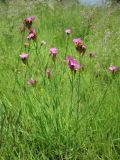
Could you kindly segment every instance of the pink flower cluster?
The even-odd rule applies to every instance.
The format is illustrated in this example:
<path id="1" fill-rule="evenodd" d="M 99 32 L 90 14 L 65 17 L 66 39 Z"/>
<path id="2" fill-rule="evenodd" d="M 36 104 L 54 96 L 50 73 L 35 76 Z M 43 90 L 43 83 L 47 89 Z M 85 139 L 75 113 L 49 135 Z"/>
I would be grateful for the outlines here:
<path id="1" fill-rule="evenodd" d="M 26 28 L 27 28 L 29 32 L 27 36 L 27 39 L 30 40 L 36 40 L 37 35 L 35 30 L 32 26 L 33 22 L 35 18 L 36 17 L 33 16 L 25 18 L 23 22 L 23 26 L 20 27 L 20 31 L 22 32 L 26 30 Z"/>
<path id="2" fill-rule="evenodd" d="M 28 36 L 27 34 L 27 39 L 30 40 L 36 40 L 37 35 L 35 30 L 32 26 L 33 20 L 36 18 L 32 16 L 32 17 L 25 18 L 24 21 L 24 30 L 26 27 L 29 31 Z M 71 71 L 77 73 L 75 72 L 81 70 L 79 69 L 84 69 L 84 66 L 80 65 L 75 58 L 69 55 L 67 55 L 65 59 L 65 62 L 67 62 L 67 64 Z M 84 55 L 84 54 L 86 50 L 86 46 L 80 38 L 74 38 L 73 41 L 75 45 L 75 49 L 76 49 L 78 53 Z M 58 49 L 56 48 L 50 48 L 49 51 L 50 56 L 51 56 L 53 61 L 55 62 L 57 54 L 58 54 Z M 19 56 L 22 61 L 25 65 L 28 64 L 28 60 L 29 54 L 27 53 L 21 53 Z M 110 65 L 108 69 L 112 74 L 115 74 L 119 69 L 120 68 L 114 65 Z M 50 68 L 47 68 L 45 71 L 48 78 L 48 79 L 52 79 L 51 78 L 52 73 Z M 30 85 L 35 86 L 37 81 L 33 79 L 30 79 L 26 82 Z M 72 31 L 69 28 L 65 30 L 65 33 L 68 35 L 70 35 Z M 89 58 L 97 56 L 96 55 L 96 53 L 94 52 L 92 52 L 88 55 L 91 57 Z M 47 43 L 45 41 L 41 41 L 41 46 L 45 44 Z M 27 45 L 29 46 L 30 42 L 29 42 L 24 45 L 28 46 Z"/>
<path id="3" fill-rule="evenodd" d="M 86 50 L 86 44 L 85 46 L 83 42 L 80 38 L 76 38 L 74 39 L 73 40 L 74 44 L 75 42 L 77 52 L 82 55 L 84 55 L 84 54 Z"/>

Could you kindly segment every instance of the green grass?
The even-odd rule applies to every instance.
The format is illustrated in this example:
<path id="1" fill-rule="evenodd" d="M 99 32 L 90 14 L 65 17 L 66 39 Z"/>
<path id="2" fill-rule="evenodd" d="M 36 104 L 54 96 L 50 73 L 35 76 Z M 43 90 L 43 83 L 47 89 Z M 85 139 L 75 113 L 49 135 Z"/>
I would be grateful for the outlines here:
<path id="1" fill-rule="evenodd" d="M 36 2 L 27 2 L 19 1 L 12 3 L 12 1 L 6 4 L 0 3 L 0 59 L 0 147 L 0 160 L 120 160 L 120 71 L 114 75 L 108 71 L 108 67 L 112 64 L 120 67 L 120 5 L 104 7 L 88 7 L 76 5 L 63 6 L 59 4 L 52 6 L 45 4 L 39 4 Z M 33 25 L 37 31 L 38 52 L 39 54 L 37 58 L 35 46 L 33 42 L 31 42 L 29 53 L 29 67 L 24 65 L 19 58 L 19 54 L 23 52 L 29 52 L 23 45 L 27 40 L 25 36 L 22 42 L 22 36 L 19 31 L 19 27 L 24 18 L 33 15 L 36 17 Z M 71 83 L 72 74 L 67 65 L 63 62 L 66 54 L 72 55 L 79 63 L 84 65 L 84 70 L 77 73 Z M 81 56 L 79 61 L 79 56 L 72 41 L 75 37 L 81 37 L 87 47 L 87 51 L 83 57 Z M 57 57 L 55 65 L 49 55 L 49 47 L 55 47 L 59 49 L 59 53 Z M 68 44 L 68 48 L 66 52 L 66 35 L 63 31 L 67 28 L 71 28 L 72 32 Z M 27 85 L 27 80 L 31 78 L 37 80 L 37 85 L 34 87 Z M 48 79 L 45 72 L 46 64 L 52 71 L 52 75 L 51 80 Z M 97 57 L 93 58 L 88 57 L 90 52 L 96 52 Z M 40 44 L 42 40 L 47 41 L 46 45 L 40 48 Z"/>

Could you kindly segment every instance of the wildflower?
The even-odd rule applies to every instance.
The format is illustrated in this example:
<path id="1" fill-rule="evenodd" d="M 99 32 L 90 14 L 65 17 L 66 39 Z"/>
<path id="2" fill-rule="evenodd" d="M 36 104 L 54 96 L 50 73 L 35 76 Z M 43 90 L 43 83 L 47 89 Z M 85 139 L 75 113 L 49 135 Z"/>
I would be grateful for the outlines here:
<path id="1" fill-rule="evenodd" d="M 71 34 L 71 29 L 66 29 L 65 32 L 67 35 Z"/>
<path id="2" fill-rule="evenodd" d="M 115 74 L 117 72 L 119 68 L 117 66 L 111 65 L 110 66 L 108 69 L 111 73 Z"/>
<path id="3" fill-rule="evenodd" d="M 71 59 L 70 61 L 69 59 L 69 67 L 70 69 L 75 71 L 79 70 L 80 66 L 76 60 L 75 59 Z"/>
<path id="4" fill-rule="evenodd" d="M 68 55 L 67 55 L 65 59 L 64 60 L 63 59 L 64 63 L 68 63 L 71 58 L 72 60 L 72 57 Z"/>
<path id="5" fill-rule="evenodd" d="M 81 44 L 83 44 L 83 41 L 79 38 L 74 38 L 73 41 L 76 45 Z"/>
<path id="6" fill-rule="evenodd" d="M 19 56 L 25 65 L 26 63 L 27 65 L 27 60 L 29 56 L 29 54 L 25 53 L 20 54 Z"/>
<path id="7" fill-rule="evenodd" d="M 68 60 L 68 65 L 71 70 L 76 72 L 76 71 L 80 69 L 80 66 L 76 60 L 72 57 L 68 55 L 66 56 L 66 60 Z"/>
<path id="8" fill-rule="evenodd" d="M 31 79 L 27 81 L 27 84 L 30 85 L 35 86 L 37 81 L 32 79 Z"/>
<path id="9" fill-rule="evenodd" d="M 67 55 L 66 57 L 66 61 L 67 59 L 68 61 L 74 58 L 71 56 Z"/>
<path id="10" fill-rule="evenodd" d="M 73 41 L 76 45 L 76 49 L 78 52 L 79 53 L 83 55 L 84 55 L 85 51 L 86 51 L 86 47 L 83 43 L 83 42 L 80 38 L 76 38 L 74 39 L 73 40 Z"/>
<path id="11" fill-rule="evenodd" d="M 56 55 L 58 53 L 58 49 L 56 48 L 50 48 L 50 50 L 49 50 L 51 55 Z"/>
<path id="12" fill-rule="evenodd" d="M 83 56 L 86 50 L 86 46 L 84 44 L 80 43 L 76 45 L 76 49 L 80 55 L 81 53 Z"/>
<path id="13" fill-rule="evenodd" d="M 48 79 L 51 79 L 51 69 L 49 67 L 46 71 Z"/>
<path id="14" fill-rule="evenodd" d="M 55 62 L 56 56 L 58 53 L 58 49 L 56 48 L 50 48 L 49 53 L 50 51 L 50 55 L 51 55 L 54 62 Z"/>
<path id="15" fill-rule="evenodd" d="M 35 29 L 33 27 L 32 30 L 31 28 L 27 37 L 30 41 L 31 39 L 34 40 L 35 40 L 37 36 L 36 33 Z"/>
<path id="16" fill-rule="evenodd" d="M 32 23 L 35 18 L 34 16 L 30 16 L 32 17 L 25 18 L 24 20 L 24 24 L 29 30 L 31 28 L 32 24 Z"/>

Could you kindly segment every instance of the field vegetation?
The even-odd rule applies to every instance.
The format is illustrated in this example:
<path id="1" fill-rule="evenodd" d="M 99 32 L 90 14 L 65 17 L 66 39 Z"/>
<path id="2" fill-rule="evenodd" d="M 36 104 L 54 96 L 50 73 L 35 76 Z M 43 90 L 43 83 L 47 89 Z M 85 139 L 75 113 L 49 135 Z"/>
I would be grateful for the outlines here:
<path id="1" fill-rule="evenodd" d="M 5 3 L 0 2 L 0 92 L 0 160 L 120 160 L 120 5 L 118 4 L 97 7 L 91 6 L 84 6 L 77 3 L 65 3 L 55 2 L 55 3 L 35 1 L 18 1 L 12 0 Z"/>

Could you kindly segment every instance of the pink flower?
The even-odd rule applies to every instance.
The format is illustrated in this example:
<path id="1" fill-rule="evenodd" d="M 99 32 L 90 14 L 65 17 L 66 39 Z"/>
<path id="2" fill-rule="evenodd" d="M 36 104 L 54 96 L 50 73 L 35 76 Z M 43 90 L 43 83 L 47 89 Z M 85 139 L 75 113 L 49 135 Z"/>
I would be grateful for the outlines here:
<path id="1" fill-rule="evenodd" d="M 56 48 L 50 48 L 50 50 L 49 51 L 52 56 L 56 55 L 58 53 L 58 49 Z"/>
<path id="2" fill-rule="evenodd" d="M 69 68 L 73 71 L 76 71 L 80 69 L 80 66 L 76 60 L 72 57 L 68 55 L 66 56 L 66 60 L 68 60 L 68 64 Z"/>
<path id="3" fill-rule="evenodd" d="M 51 69 L 49 67 L 46 71 L 48 79 L 51 79 Z"/>
<path id="4" fill-rule="evenodd" d="M 24 20 L 24 24 L 29 30 L 31 28 L 32 24 L 32 23 L 35 18 L 34 16 L 30 16 L 32 17 L 25 18 Z"/>
<path id="5" fill-rule="evenodd" d="M 71 29 L 67 29 L 66 28 L 65 33 L 69 35 L 70 33 L 71 35 Z"/>
<path id="6" fill-rule="evenodd" d="M 27 37 L 29 39 L 35 39 L 35 34 L 34 33 L 30 33 Z"/>
<path id="7" fill-rule="evenodd" d="M 111 66 L 107 69 L 114 74 L 114 73 L 118 71 L 119 68 L 117 66 L 111 65 L 109 65 Z"/>
<path id="8" fill-rule="evenodd" d="M 25 21 L 29 22 L 29 23 L 33 21 L 35 18 L 34 16 L 30 16 L 32 17 L 25 18 Z"/>
<path id="9" fill-rule="evenodd" d="M 26 59 L 30 56 L 26 53 L 23 53 L 19 55 L 21 59 Z"/>
<path id="10" fill-rule="evenodd" d="M 31 79 L 27 81 L 27 84 L 30 85 L 35 86 L 37 81 L 32 79 Z"/>
<path id="11" fill-rule="evenodd" d="M 29 54 L 25 53 L 20 54 L 19 56 L 25 65 L 26 63 L 27 65 L 27 60 L 29 56 Z"/>
<path id="12" fill-rule="evenodd" d="M 74 58 L 71 56 L 67 55 L 66 57 L 66 61 L 67 59 L 68 61 Z"/>
<path id="13" fill-rule="evenodd" d="M 34 40 L 35 40 L 37 36 L 36 33 L 35 29 L 33 27 L 32 30 L 31 28 L 27 37 L 30 41 L 31 39 Z"/>
<path id="14" fill-rule="evenodd" d="M 50 50 L 49 50 L 51 57 L 52 55 L 52 59 L 55 63 L 56 57 L 56 56 L 58 53 L 58 49 L 56 48 L 50 48 Z"/>
<path id="15" fill-rule="evenodd" d="M 70 60 L 74 58 L 72 57 L 68 55 L 67 55 L 65 59 L 64 60 L 65 63 L 70 61 Z"/>
<path id="16" fill-rule="evenodd" d="M 79 38 L 75 38 L 74 40 L 73 38 L 73 42 L 77 45 L 78 44 L 82 44 L 83 43 L 81 39 Z"/>
<path id="17" fill-rule="evenodd" d="M 69 61 L 69 67 L 70 69 L 75 71 L 79 70 L 80 66 L 76 60 L 72 59 Z"/>

